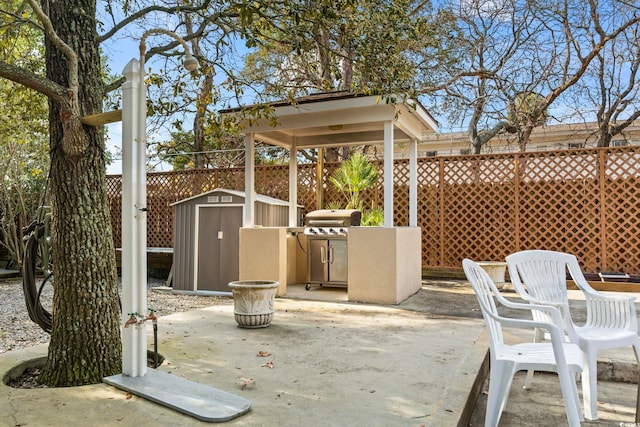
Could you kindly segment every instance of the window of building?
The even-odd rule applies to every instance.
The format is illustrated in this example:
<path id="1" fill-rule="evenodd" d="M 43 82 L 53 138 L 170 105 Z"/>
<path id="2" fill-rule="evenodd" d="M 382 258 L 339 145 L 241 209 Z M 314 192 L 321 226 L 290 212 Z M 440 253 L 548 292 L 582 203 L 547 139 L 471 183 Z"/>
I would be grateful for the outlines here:
<path id="1" fill-rule="evenodd" d="M 428 157 L 437 156 L 437 151 L 425 151 L 424 154 L 425 157 Z"/>
<path id="2" fill-rule="evenodd" d="M 585 143 L 584 142 L 581 142 L 577 143 L 568 143 L 568 148 L 571 149 L 583 148 L 585 147 Z"/>
<path id="3" fill-rule="evenodd" d="M 629 142 L 625 140 L 616 140 L 611 142 L 611 146 L 614 147 L 619 147 L 628 146 L 629 144 Z"/>
<path id="4" fill-rule="evenodd" d="M 463 155 L 467 155 L 471 154 L 471 149 L 469 148 L 465 148 L 467 149 L 460 149 L 460 154 Z"/>

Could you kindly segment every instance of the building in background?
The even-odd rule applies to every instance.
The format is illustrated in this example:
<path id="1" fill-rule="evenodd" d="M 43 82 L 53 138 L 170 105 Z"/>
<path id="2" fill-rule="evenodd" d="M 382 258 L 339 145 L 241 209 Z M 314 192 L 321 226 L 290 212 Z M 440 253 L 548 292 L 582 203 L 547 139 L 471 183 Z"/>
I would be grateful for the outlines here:
<path id="1" fill-rule="evenodd" d="M 527 151 L 546 151 L 576 148 L 593 148 L 597 146 L 596 133 L 596 123 L 567 124 L 541 127 L 535 129 L 527 146 Z M 442 155 L 457 155 L 472 154 L 473 150 L 466 132 L 454 132 L 445 134 L 437 133 L 424 135 L 423 139 L 418 145 L 418 157 L 424 157 Z M 517 139 L 515 135 L 509 134 L 502 134 L 492 139 L 482 150 L 482 154 L 516 152 L 518 151 Z M 611 146 L 640 145 L 640 121 L 626 128 L 623 133 L 613 138 Z M 395 158 L 409 158 L 408 144 L 397 145 Z"/>

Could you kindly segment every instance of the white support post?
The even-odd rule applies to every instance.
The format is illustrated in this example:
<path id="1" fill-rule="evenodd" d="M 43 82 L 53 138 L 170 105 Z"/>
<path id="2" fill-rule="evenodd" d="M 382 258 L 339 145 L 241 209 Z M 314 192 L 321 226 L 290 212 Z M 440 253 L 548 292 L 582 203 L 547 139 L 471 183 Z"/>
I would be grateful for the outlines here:
<path id="1" fill-rule="evenodd" d="M 289 170 L 289 227 L 294 227 L 298 226 L 297 209 L 297 179 L 298 171 L 296 142 L 295 138 L 290 149 Z"/>
<path id="2" fill-rule="evenodd" d="M 122 86 L 123 97 L 122 128 L 123 169 L 122 178 L 122 326 L 130 318 L 129 313 L 137 313 L 142 316 L 146 315 L 146 215 L 140 209 L 140 201 L 146 199 L 146 192 L 144 187 L 146 184 L 146 146 L 140 159 L 140 137 L 145 131 L 144 121 L 141 122 L 140 106 L 145 105 L 144 117 L 146 121 L 146 101 L 140 99 L 140 81 L 144 81 L 139 60 L 133 59 L 126 66 L 123 73 L 126 79 Z M 144 376 L 146 372 L 146 329 L 143 324 L 135 324 L 123 329 L 122 336 L 123 351 L 122 356 L 123 374 L 133 377 Z M 142 255 L 140 255 L 140 245 L 144 245 Z M 141 176 L 145 179 L 144 183 L 140 182 Z M 139 170 L 142 163 L 143 175 Z M 145 238 L 140 242 L 141 234 Z M 141 186 L 143 191 L 140 195 Z"/>
<path id="3" fill-rule="evenodd" d="M 255 153 L 254 134 L 250 133 L 245 135 L 244 141 L 245 143 L 245 201 L 243 227 L 253 227 L 255 224 L 255 181 Z"/>
<path id="4" fill-rule="evenodd" d="M 394 134 L 394 126 L 392 121 L 388 121 L 384 123 L 384 227 L 389 228 L 393 227 L 394 191 L 393 192 L 394 174 L 393 150 Z"/>
<path id="5" fill-rule="evenodd" d="M 143 318 L 147 316 L 147 211 L 146 188 L 146 154 L 147 146 L 146 123 L 147 119 L 145 53 L 141 51 L 140 58 L 139 90 L 138 127 L 138 137 L 136 141 L 137 158 L 137 198 L 136 202 L 138 227 L 137 248 L 135 259 L 138 265 L 137 273 L 138 277 L 134 290 L 137 294 L 137 313 Z M 147 333 L 146 322 L 142 321 L 137 328 L 137 367 L 139 376 L 144 376 L 147 371 Z"/>
<path id="6" fill-rule="evenodd" d="M 417 140 L 414 139 L 410 141 L 409 150 L 409 159 L 410 163 L 409 168 L 409 227 L 417 227 L 417 205 L 418 201 L 417 186 Z"/>

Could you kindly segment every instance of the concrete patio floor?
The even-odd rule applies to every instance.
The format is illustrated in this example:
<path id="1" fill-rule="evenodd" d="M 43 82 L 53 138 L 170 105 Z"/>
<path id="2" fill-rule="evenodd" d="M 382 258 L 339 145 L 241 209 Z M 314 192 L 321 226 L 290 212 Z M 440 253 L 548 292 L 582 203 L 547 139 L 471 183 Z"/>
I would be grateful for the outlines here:
<path id="1" fill-rule="evenodd" d="M 480 394 L 479 405 L 474 414 L 475 394 L 482 392 L 482 377 L 478 375 L 486 355 L 487 343 L 482 321 L 469 285 L 458 282 L 426 282 L 420 292 L 399 306 L 388 307 L 349 303 L 344 289 L 313 289 L 309 291 L 290 287 L 287 297 L 277 299 L 273 323 L 269 328 L 251 330 L 238 328 L 234 320 L 232 303 L 161 317 L 159 324 L 159 350 L 166 359 L 160 370 L 243 397 L 251 401 L 251 411 L 223 424 L 233 426 L 439 426 L 482 425 L 484 396 Z M 98 426 L 197 426 L 205 423 L 104 384 L 80 387 L 47 389 L 14 389 L 1 384 L 0 389 L 0 426 L 64 426 L 82 424 Z M 501 426 L 566 425 L 557 379 L 554 375 L 536 375 L 533 388 L 527 391 L 520 389 L 521 377 L 516 377 Z M 599 384 L 600 420 L 582 425 L 617 425 L 634 420 L 636 386 L 600 380 Z M 0 354 L 0 371 L 3 375 L 19 364 L 46 356 L 46 345 Z M 629 375 L 628 368 L 633 357 L 630 348 L 603 355 L 603 368 L 608 359 L 615 368 L 603 375 Z"/>

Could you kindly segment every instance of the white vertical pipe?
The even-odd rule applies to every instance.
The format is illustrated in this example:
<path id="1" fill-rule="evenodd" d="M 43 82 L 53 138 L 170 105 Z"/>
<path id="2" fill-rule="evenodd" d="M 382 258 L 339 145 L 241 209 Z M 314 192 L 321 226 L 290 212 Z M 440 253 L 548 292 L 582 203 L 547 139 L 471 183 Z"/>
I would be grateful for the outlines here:
<path id="1" fill-rule="evenodd" d="M 122 86 L 123 107 L 122 116 L 122 235 L 122 251 L 121 255 L 122 275 L 122 325 L 129 317 L 128 313 L 138 311 L 138 300 L 137 285 L 138 277 L 137 248 L 138 226 L 136 205 L 138 200 L 137 169 L 137 153 L 135 142 L 139 135 L 139 83 L 140 65 L 138 59 L 132 59 L 125 67 L 123 73 L 126 79 Z M 123 374 L 130 376 L 139 376 L 138 362 L 138 332 L 136 326 L 131 326 L 123 329 L 122 336 L 123 352 L 122 356 Z"/>
<path id="2" fill-rule="evenodd" d="M 417 205 L 418 201 L 417 178 L 417 140 L 414 139 L 410 141 L 409 150 L 409 159 L 410 163 L 409 168 L 409 227 L 417 227 Z"/>
<path id="3" fill-rule="evenodd" d="M 294 227 L 298 226 L 297 209 L 297 180 L 298 172 L 296 139 L 294 138 L 290 149 L 289 170 L 289 226 Z"/>
<path id="4" fill-rule="evenodd" d="M 138 265 L 135 291 L 137 295 L 137 305 L 136 310 L 140 316 L 147 316 L 147 226 L 146 175 L 146 151 L 147 147 L 146 126 L 147 113 L 146 98 L 146 86 L 145 53 L 146 47 L 141 42 L 139 84 L 138 88 L 139 92 L 138 100 L 139 104 L 138 113 L 138 137 L 136 142 L 137 158 L 137 165 L 136 169 L 138 190 L 136 203 L 138 228 L 137 229 L 137 242 L 136 261 Z M 141 322 L 136 329 L 137 333 L 137 368 L 139 376 L 144 376 L 147 371 L 147 339 L 146 322 Z"/>
<path id="5" fill-rule="evenodd" d="M 393 189 L 394 177 L 393 150 L 394 130 L 393 121 L 388 121 L 384 123 L 384 227 L 388 228 L 393 227 L 393 203 L 394 193 Z"/>
<path id="6" fill-rule="evenodd" d="M 245 145 L 245 201 L 243 227 L 251 227 L 255 225 L 255 173 L 255 155 L 254 134 L 251 133 L 246 134 L 244 139 Z"/>

